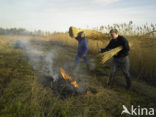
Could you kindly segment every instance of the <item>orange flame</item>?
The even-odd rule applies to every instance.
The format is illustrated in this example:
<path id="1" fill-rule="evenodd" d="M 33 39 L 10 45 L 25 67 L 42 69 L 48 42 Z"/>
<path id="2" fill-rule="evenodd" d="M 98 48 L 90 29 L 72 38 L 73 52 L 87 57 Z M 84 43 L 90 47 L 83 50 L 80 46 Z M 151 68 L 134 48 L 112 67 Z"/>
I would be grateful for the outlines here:
<path id="1" fill-rule="evenodd" d="M 70 76 L 65 72 L 63 68 L 60 68 L 60 71 L 63 78 L 67 80 L 72 80 L 71 76 Z"/>
<path id="2" fill-rule="evenodd" d="M 76 87 L 78 87 L 78 85 L 76 81 L 73 81 L 70 83 Z"/>
<path id="3" fill-rule="evenodd" d="M 60 68 L 60 72 L 63 78 L 70 81 L 70 82 L 73 86 L 78 87 L 78 85 L 76 81 L 71 79 L 73 78 L 67 74 L 63 68 Z"/>

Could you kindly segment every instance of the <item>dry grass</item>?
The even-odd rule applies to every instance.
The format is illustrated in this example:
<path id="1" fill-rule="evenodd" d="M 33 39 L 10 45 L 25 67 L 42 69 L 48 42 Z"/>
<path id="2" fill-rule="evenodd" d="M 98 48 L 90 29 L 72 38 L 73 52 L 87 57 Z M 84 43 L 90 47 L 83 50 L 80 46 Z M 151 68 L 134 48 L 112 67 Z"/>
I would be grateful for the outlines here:
<path id="1" fill-rule="evenodd" d="M 131 71 L 134 76 L 138 79 L 143 79 L 149 82 L 150 83 L 154 84 L 156 80 L 155 78 L 156 74 L 156 66 L 154 60 L 155 62 L 156 57 L 154 53 L 155 53 L 156 47 L 156 40 L 152 39 L 148 39 L 145 37 L 141 36 L 126 36 L 126 37 L 129 41 L 131 47 L 130 54 Z M 70 38 L 68 34 L 68 33 L 63 34 L 59 33 L 60 34 L 55 34 L 50 36 L 47 38 L 49 41 L 61 43 L 61 44 L 70 46 L 75 47 L 77 46 L 77 42 L 74 38 Z M 96 57 L 98 54 L 98 49 L 106 47 L 106 46 L 109 42 L 109 40 L 108 39 L 98 40 L 93 40 L 89 38 L 88 37 L 89 43 L 89 54 L 94 54 Z M 107 60 L 110 59 L 116 52 L 112 55 L 112 53 L 107 52 L 107 55 L 103 60 Z M 106 53 L 104 53 L 105 54 L 106 56 Z M 108 59 L 107 58 L 108 56 Z"/>
<path id="2" fill-rule="evenodd" d="M 102 53 L 99 55 L 101 58 L 101 63 L 103 64 L 110 59 L 120 51 L 122 50 L 122 47 L 117 47 L 109 51 Z"/>
<path id="3" fill-rule="evenodd" d="M 74 27 L 70 27 L 69 29 L 69 33 L 70 37 L 75 38 L 79 32 L 84 31 L 86 37 L 89 38 L 96 40 L 101 40 L 105 38 L 108 38 L 108 34 L 104 34 L 96 30 L 91 29 L 93 30 L 89 29 L 82 29 Z"/>
<path id="4" fill-rule="evenodd" d="M 129 41 L 133 47 L 131 47 L 130 54 L 131 71 L 135 76 L 138 79 L 143 79 L 149 81 L 149 83 L 155 83 L 156 79 L 155 80 L 156 73 L 155 75 L 156 71 L 155 62 L 153 62 L 156 58 L 155 54 L 156 42 L 154 39 L 147 39 L 147 37 L 139 36 L 126 36 Z M 55 34 L 47 36 L 48 37 L 30 37 L 12 36 L 0 36 L 1 39 L 5 38 L 10 40 L 23 39 L 41 40 L 45 41 L 49 43 L 54 43 L 57 45 L 62 45 L 74 47 L 77 47 L 77 41 L 69 36 L 68 33 L 55 33 Z M 99 48 L 105 48 L 109 41 L 108 39 L 98 40 L 93 40 L 89 38 L 88 37 L 89 43 L 89 54 L 94 54 L 96 57 L 98 54 L 98 52 L 97 52 Z M 107 56 L 109 55 L 111 56 L 107 58 L 109 58 L 113 55 L 110 54 L 107 54 Z M 107 60 L 106 57 L 105 55 L 105 59 Z M 105 52 L 104 54 L 106 54 Z"/>
<path id="5" fill-rule="evenodd" d="M 148 40 L 143 37 L 133 36 L 134 37 L 128 36 L 127 39 L 134 45 L 131 48 L 130 55 L 131 71 L 134 85 L 133 88 L 135 92 L 129 92 L 119 85 L 115 85 L 113 89 L 108 89 L 107 86 L 108 75 L 109 73 L 108 66 L 110 61 L 101 66 L 97 66 L 95 71 L 86 75 L 80 74 L 79 73 L 79 77 L 87 79 L 89 86 L 96 89 L 98 93 L 96 94 L 80 95 L 75 97 L 73 96 L 66 99 L 62 100 L 54 94 L 50 88 L 44 87 L 38 82 L 36 73 L 28 63 L 27 59 L 23 57 L 24 51 L 19 49 L 14 49 L 10 43 L 17 40 L 28 39 L 32 40 L 33 44 L 37 46 L 41 43 L 45 43 L 45 48 L 51 48 L 54 44 L 61 48 L 61 53 L 65 53 L 63 57 L 59 53 L 57 59 L 56 64 L 60 65 L 61 64 L 67 62 L 67 60 L 72 61 L 76 54 L 77 53 L 72 53 L 71 48 L 76 50 L 77 45 L 77 41 L 69 36 L 68 33 L 56 33 L 45 37 L 36 37 L 14 36 L 0 36 L 0 101 L 0 116 L 5 117 L 18 117 L 16 116 L 25 117 L 91 117 L 89 116 L 98 117 L 111 117 L 120 116 L 122 108 L 122 104 L 129 106 L 132 104 L 144 106 L 155 107 L 155 88 L 146 84 L 149 83 L 156 82 L 156 66 L 155 62 L 156 57 L 154 53 L 156 53 L 156 40 Z M 93 40 L 90 38 L 88 38 L 89 42 L 89 58 L 96 58 L 98 49 L 104 47 L 108 44 L 108 39 L 98 40 Z M 123 83 L 123 79 L 118 81 Z M 142 83 L 142 81 L 147 81 L 146 83 Z M 117 77 L 121 77 L 118 74 Z M 136 80 L 138 78 L 139 82 Z"/>

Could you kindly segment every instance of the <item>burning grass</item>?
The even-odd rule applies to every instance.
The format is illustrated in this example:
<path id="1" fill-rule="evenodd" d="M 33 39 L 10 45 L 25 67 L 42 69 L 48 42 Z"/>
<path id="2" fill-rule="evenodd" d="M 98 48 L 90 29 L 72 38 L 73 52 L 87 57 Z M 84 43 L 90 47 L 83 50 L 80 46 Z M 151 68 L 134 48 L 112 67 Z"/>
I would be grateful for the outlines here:
<path id="1" fill-rule="evenodd" d="M 77 82 L 76 81 L 72 79 L 72 77 L 67 74 L 63 68 L 60 68 L 60 72 L 62 76 L 63 79 L 64 77 L 64 79 L 69 81 L 74 87 L 78 88 L 79 87 Z"/>

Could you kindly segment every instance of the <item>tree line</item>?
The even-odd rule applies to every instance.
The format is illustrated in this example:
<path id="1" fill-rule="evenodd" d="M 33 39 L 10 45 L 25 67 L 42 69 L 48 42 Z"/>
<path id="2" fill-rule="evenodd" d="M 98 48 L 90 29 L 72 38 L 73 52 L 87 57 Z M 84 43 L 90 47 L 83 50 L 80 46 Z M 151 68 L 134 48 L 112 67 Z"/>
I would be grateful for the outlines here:
<path id="1" fill-rule="evenodd" d="M 46 36 L 52 33 L 48 32 L 45 32 L 40 30 L 30 31 L 27 30 L 23 28 L 8 28 L 10 29 L 6 28 L 0 28 L 0 35 L 18 35 L 31 36 Z"/>

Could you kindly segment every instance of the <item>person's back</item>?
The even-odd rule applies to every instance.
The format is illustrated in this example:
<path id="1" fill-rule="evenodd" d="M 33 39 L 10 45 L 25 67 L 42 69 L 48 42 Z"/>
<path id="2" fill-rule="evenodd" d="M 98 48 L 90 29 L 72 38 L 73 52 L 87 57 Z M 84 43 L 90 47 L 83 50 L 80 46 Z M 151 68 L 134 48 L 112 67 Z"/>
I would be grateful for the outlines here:
<path id="1" fill-rule="evenodd" d="M 78 40 L 78 54 L 80 57 L 84 55 L 82 54 L 87 54 L 88 48 L 88 41 L 86 37 L 82 38 L 80 37 L 75 38 Z"/>

